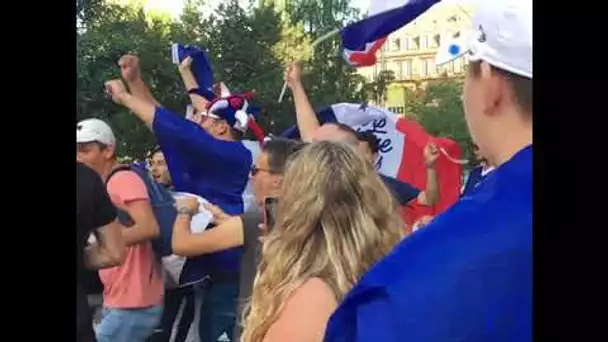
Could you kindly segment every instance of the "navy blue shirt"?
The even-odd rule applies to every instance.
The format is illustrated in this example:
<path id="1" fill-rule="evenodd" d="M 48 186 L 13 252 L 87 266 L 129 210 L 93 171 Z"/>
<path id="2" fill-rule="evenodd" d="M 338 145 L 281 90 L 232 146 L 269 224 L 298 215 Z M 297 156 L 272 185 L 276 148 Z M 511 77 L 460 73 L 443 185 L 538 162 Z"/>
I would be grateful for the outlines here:
<path id="1" fill-rule="evenodd" d="M 166 160 L 172 180 L 173 185 L 176 191 L 193 193 L 202 197 L 219 207 L 229 215 L 237 215 L 243 213 L 244 207 L 242 194 L 247 184 L 252 161 L 252 154 L 240 141 L 226 141 L 215 138 L 194 122 L 187 120 L 164 108 L 157 108 L 155 114 L 153 125 L 153 130 Z M 209 254 L 191 260 L 203 260 L 194 267 L 191 263 L 184 266 L 184 272 L 190 274 L 195 269 L 198 274 L 186 277 L 185 281 L 192 281 L 199 277 L 201 273 L 213 270 L 232 272 L 238 272 L 243 248 L 239 247 L 225 251 Z M 202 267 L 209 269 L 203 272 Z"/>
<path id="2" fill-rule="evenodd" d="M 429 225 L 405 238 L 389 255 L 374 266 L 349 293 L 329 320 L 325 342 L 471 341 L 532 342 L 532 146 L 528 146 L 489 174 L 470 196 L 466 196 L 432 221 Z"/>
<path id="3" fill-rule="evenodd" d="M 402 182 L 394 178 L 379 174 L 384 183 L 395 196 L 399 204 L 403 206 L 408 204 L 411 200 L 415 199 L 419 195 L 420 191 L 419 189 L 413 187 L 408 183 Z"/>
<path id="4" fill-rule="evenodd" d="M 486 178 L 488 174 L 483 175 L 483 168 L 485 168 L 481 165 L 477 167 L 476 167 L 469 172 L 469 175 L 466 183 L 464 188 L 462 192 L 462 196 L 463 196 L 470 193 L 473 189 L 475 189 L 481 181 Z"/>

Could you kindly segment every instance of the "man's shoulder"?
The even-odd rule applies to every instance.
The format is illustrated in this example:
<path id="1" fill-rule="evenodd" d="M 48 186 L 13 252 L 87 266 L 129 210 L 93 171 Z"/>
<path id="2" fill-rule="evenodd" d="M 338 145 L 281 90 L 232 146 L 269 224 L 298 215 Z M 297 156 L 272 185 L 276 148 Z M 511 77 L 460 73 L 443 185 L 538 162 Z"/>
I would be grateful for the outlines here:
<path id="1" fill-rule="evenodd" d="M 131 168 L 127 166 L 119 166 L 111 175 L 107 181 L 108 185 L 114 182 L 119 183 L 135 183 L 140 184 L 140 183 L 144 184 L 143 180 L 139 174 Z"/>
<path id="2" fill-rule="evenodd" d="M 131 169 L 122 169 L 111 175 L 111 177 L 107 181 L 107 187 L 108 193 L 122 197 L 123 193 L 125 195 L 129 194 L 136 193 L 140 196 L 145 196 L 147 199 L 147 186 L 143 179 L 138 173 Z"/>

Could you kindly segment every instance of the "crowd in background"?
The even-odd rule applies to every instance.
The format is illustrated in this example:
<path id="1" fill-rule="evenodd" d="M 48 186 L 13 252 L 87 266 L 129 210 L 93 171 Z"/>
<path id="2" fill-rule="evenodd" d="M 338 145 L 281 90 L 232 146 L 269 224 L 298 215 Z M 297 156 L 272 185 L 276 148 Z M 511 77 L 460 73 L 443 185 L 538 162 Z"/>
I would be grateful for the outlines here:
<path id="1" fill-rule="evenodd" d="M 285 80 L 293 98 L 300 140 L 272 137 L 259 140 L 259 151 L 254 153 L 243 141 L 244 132 L 251 128 L 252 93 L 228 94 L 218 89 L 200 89 L 189 56 L 180 61 L 179 69 L 194 112 L 185 117 L 158 102 L 142 76 L 137 55 L 124 55 L 119 62 L 122 78 L 106 82 L 106 91 L 114 103 L 126 107 L 154 133 L 159 146 L 150 152 L 146 165 L 121 165 L 117 160 L 116 147 L 119 142 L 107 122 L 92 118 L 77 124 L 78 209 L 77 213 L 78 285 L 78 341 L 168 341 L 446 341 L 450 340 L 531 341 L 532 111 L 531 14 L 525 6 L 508 2 L 483 6 L 474 19 L 480 35 L 470 42 L 469 67 L 463 94 L 465 113 L 480 165 L 471 172 L 460 200 L 438 216 L 424 216 L 412 225 L 405 224 L 400 209 L 413 201 L 432 207 L 441 196 L 436 165 L 441 149 L 431 140 L 422 151 L 427 183 L 423 189 L 378 172 L 375 166 L 380 143 L 372 131 L 355 131 L 351 126 L 337 122 L 321 123 L 301 82 L 301 63 L 292 63 L 285 69 Z M 99 323 L 95 327 L 86 295 L 102 292 L 103 300 Z M 530 31 L 530 37 L 508 33 Z M 251 190 L 252 202 L 246 201 L 247 188 Z"/>

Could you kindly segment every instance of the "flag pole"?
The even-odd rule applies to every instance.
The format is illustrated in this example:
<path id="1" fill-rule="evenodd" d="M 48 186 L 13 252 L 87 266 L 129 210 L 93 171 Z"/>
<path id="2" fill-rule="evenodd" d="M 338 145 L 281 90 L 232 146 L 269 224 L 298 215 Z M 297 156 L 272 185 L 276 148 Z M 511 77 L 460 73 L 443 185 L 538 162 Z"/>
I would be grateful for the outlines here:
<path id="1" fill-rule="evenodd" d="M 329 32 L 328 32 L 317 39 L 310 46 L 314 49 L 317 45 L 326 40 L 330 38 L 334 35 L 338 33 L 339 33 L 340 29 L 335 29 Z M 278 99 L 278 103 L 281 103 L 287 88 L 287 82 L 284 82 L 280 95 Z"/>

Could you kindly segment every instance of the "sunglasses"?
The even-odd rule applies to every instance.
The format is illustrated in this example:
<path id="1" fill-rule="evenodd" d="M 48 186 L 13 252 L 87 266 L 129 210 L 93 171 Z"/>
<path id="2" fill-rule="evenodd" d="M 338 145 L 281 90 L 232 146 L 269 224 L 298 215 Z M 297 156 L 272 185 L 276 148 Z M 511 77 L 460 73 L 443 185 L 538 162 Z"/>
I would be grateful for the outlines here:
<path id="1" fill-rule="evenodd" d="M 260 171 L 265 171 L 269 173 L 272 173 L 272 171 L 268 169 L 259 168 L 255 165 L 252 165 L 250 172 L 251 176 L 253 177 L 257 175 Z"/>

